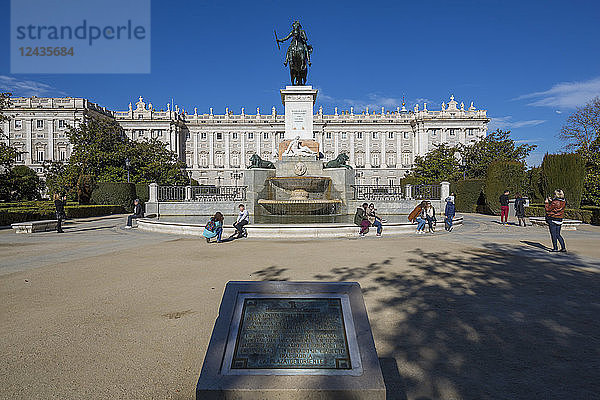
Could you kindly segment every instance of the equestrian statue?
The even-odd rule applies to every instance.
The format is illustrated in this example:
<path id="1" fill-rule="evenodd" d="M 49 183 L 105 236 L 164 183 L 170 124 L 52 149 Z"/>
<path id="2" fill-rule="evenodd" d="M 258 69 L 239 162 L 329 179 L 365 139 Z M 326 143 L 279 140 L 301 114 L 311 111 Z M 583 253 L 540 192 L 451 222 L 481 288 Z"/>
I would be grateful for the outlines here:
<path id="1" fill-rule="evenodd" d="M 301 23 L 297 20 L 292 23 L 292 31 L 284 38 L 278 39 L 275 31 L 275 38 L 279 49 L 279 43 L 282 43 L 291 38 L 290 44 L 287 50 L 284 66 L 289 64 L 290 72 L 291 84 L 295 86 L 301 86 L 306 84 L 308 70 L 308 66 L 311 66 L 311 62 L 310 58 L 313 50 L 312 46 L 308 44 L 308 41 L 306 33 L 302 28 Z"/>

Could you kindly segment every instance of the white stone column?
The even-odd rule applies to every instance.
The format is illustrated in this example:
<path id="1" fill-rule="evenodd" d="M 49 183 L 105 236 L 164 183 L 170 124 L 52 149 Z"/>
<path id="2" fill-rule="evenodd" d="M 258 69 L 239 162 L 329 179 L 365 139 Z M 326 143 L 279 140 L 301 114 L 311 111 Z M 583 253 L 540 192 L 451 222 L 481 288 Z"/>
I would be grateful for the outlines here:
<path id="1" fill-rule="evenodd" d="M 450 194 L 450 183 L 446 181 L 442 181 L 440 184 L 441 186 L 440 194 L 440 198 L 442 202 L 442 206 L 443 205 L 445 200 Z"/>
<path id="2" fill-rule="evenodd" d="M 442 128 L 440 131 L 440 143 L 442 144 L 447 142 L 447 136 L 448 138 L 447 132 L 448 134 L 448 129 L 446 128 Z"/>
<path id="3" fill-rule="evenodd" d="M 340 138 L 339 137 L 340 133 L 339 131 L 335 131 L 333 132 L 334 136 L 334 157 L 337 157 L 339 154 L 339 142 Z"/>
<path id="4" fill-rule="evenodd" d="M 371 168 L 371 141 L 372 131 L 368 131 L 367 133 L 366 131 L 365 146 L 365 159 L 366 157 L 365 164 L 365 168 Z"/>
<path id="5" fill-rule="evenodd" d="M 271 161 L 275 161 L 278 157 L 276 156 L 277 152 L 277 142 L 278 138 L 277 136 L 277 132 L 271 132 L 269 136 L 270 136 L 272 150 L 271 155 Z"/>
<path id="6" fill-rule="evenodd" d="M 28 121 L 30 123 L 25 123 L 26 149 L 27 154 L 26 157 L 26 161 L 27 165 L 29 165 L 33 164 L 33 141 L 34 119 L 32 119 Z"/>
<path id="7" fill-rule="evenodd" d="M 193 136 L 193 158 L 192 165 L 193 169 L 197 169 L 198 167 L 198 137 L 199 133 L 194 131 Z"/>
<path id="8" fill-rule="evenodd" d="M 224 162 L 224 168 L 226 169 L 230 168 L 230 133 L 228 132 L 223 132 L 225 149 L 224 154 L 225 159 Z"/>
<path id="9" fill-rule="evenodd" d="M 241 137 L 240 138 L 240 168 L 244 169 L 247 164 L 246 163 L 246 145 L 245 141 L 246 137 L 246 132 L 240 132 Z"/>
<path id="10" fill-rule="evenodd" d="M 351 132 L 350 135 L 350 153 L 349 155 L 350 159 L 349 161 L 351 166 L 355 167 L 356 166 L 355 161 L 355 140 L 356 132 Z"/>
<path id="11" fill-rule="evenodd" d="M 54 161 L 54 125 L 55 121 L 53 119 L 49 119 L 48 122 L 49 125 L 48 130 L 48 148 L 49 146 L 48 154 L 48 158 L 50 161 Z"/>
<path id="12" fill-rule="evenodd" d="M 402 148 L 403 132 L 397 132 L 396 135 L 397 135 L 396 140 L 396 168 L 399 168 L 402 164 Z"/>
<path id="13" fill-rule="evenodd" d="M 458 138 L 458 142 L 463 144 L 467 144 L 466 137 L 466 128 L 461 128 L 459 129 Z"/>
<path id="14" fill-rule="evenodd" d="M 158 198 L 158 186 L 156 183 L 152 183 L 150 184 L 149 185 L 149 202 L 157 202 Z"/>
<path id="15" fill-rule="evenodd" d="M 209 145 L 209 166 L 210 170 L 215 168 L 214 161 L 214 154 L 215 150 L 214 145 L 214 132 L 213 131 L 209 132 L 208 131 Z"/>
<path id="16" fill-rule="evenodd" d="M 261 150 L 261 144 L 263 132 L 259 131 L 260 132 L 255 132 L 256 138 L 255 136 L 256 146 L 256 154 L 262 157 Z"/>
<path id="17" fill-rule="evenodd" d="M 386 136 L 389 132 L 381 132 L 381 168 L 387 168 L 387 159 L 386 144 L 386 140 L 387 140 Z M 382 116 L 383 118 L 383 113 Z"/>

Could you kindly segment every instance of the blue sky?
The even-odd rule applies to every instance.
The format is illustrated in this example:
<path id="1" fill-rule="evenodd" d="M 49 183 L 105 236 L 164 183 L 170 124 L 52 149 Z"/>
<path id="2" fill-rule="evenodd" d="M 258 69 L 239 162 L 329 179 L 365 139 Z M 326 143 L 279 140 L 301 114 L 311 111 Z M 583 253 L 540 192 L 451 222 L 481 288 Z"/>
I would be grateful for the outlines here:
<path id="1" fill-rule="evenodd" d="M 288 72 L 282 65 L 286 47 L 278 50 L 273 38 L 273 28 L 282 36 L 288 33 L 293 19 L 300 19 L 314 48 L 308 83 L 320 90 L 316 103 L 330 113 L 335 108 L 360 110 L 367 106 L 394 110 L 406 98 L 407 108 L 426 101 L 429 109 L 437 109 L 453 94 L 459 102 L 485 109 L 492 118 L 491 128 L 510 129 L 516 139 L 539 145 L 528 163 L 537 165 L 545 152 L 559 152 L 561 145 L 556 136 L 567 116 L 594 96 L 600 95 L 600 2 L 596 1 L 433 1 L 345 2 L 307 1 L 292 2 L 270 1 L 256 2 L 152 1 L 151 20 L 151 74 L 10 74 L 8 27 L 0 31 L 0 73 L 0 90 L 10 90 L 16 95 L 63 96 L 84 97 L 115 110 L 124 110 L 141 95 L 159 109 L 171 100 L 188 111 L 207 112 L 209 107 L 222 114 L 227 106 L 238 114 L 241 107 L 253 113 L 259 107 L 267 113 L 273 105 L 283 112 L 278 90 L 288 83 Z M 0 4 L 0 15 L 8 20 L 9 4 L 4 0 Z"/>

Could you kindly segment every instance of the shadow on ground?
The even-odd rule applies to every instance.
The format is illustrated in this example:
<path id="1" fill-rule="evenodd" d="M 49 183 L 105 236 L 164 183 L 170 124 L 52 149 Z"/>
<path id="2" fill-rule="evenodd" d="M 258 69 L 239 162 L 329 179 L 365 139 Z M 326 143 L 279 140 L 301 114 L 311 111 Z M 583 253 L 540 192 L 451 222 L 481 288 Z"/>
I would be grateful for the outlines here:
<path id="1" fill-rule="evenodd" d="M 407 264 L 395 265 L 392 259 L 357 267 L 337 267 L 313 277 L 317 280 L 360 282 L 366 297 L 369 314 L 389 393 L 400 399 L 600 399 L 600 264 L 582 260 L 572 254 L 553 254 L 522 246 L 484 244 L 482 248 L 467 251 L 460 255 L 418 249 L 411 252 Z M 292 280 L 285 268 L 270 267 L 254 273 L 260 279 Z M 530 246 L 540 247 L 533 243 L 524 243 Z M 396 360 L 398 370 L 393 373 Z"/>

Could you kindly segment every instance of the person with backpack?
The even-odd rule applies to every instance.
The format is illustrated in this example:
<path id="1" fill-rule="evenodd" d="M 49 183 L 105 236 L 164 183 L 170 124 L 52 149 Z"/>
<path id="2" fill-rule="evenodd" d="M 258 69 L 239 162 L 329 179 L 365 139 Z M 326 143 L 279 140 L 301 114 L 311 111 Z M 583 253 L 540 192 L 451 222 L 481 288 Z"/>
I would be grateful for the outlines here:
<path id="1" fill-rule="evenodd" d="M 516 218 L 517 216 L 519 226 L 521 226 L 526 227 L 525 212 L 525 199 L 523 199 L 520 193 L 517 193 L 516 196 L 514 205 Z"/>
<path id="2" fill-rule="evenodd" d="M 550 251 L 553 252 L 566 252 L 565 242 L 561 234 L 561 229 L 563 221 L 566 204 L 564 193 L 561 189 L 557 189 L 554 194 L 554 198 L 549 197 L 545 200 L 546 222 L 548 225 L 553 247 Z M 561 246 L 560 251 L 557 246 L 557 240 Z"/>
<path id="3" fill-rule="evenodd" d="M 206 239 L 207 243 L 210 243 L 210 239 L 217 237 L 217 243 L 220 243 L 223 230 L 224 218 L 221 212 L 216 212 L 214 216 L 208 221 L 203 232 L 203 235 Z"/>
<path id="4" fill-rule="evenodd" d="M 453 219 L 455 216 L 455 211 L 454 196 L 452 195 L 447 198 L 446 199 L 446 204 L 444 213 L 445 217 L 444 221 L 445 223 L 445 230 L 449 232 L 453 231 Z"/>
<path id="5" fill-rule="evenodd" d="M 354 217 L 354 223 L 361 227 L 359 233 L 360 237 L 364 237 L 366 233 L 368 233 L 370 225 L 371 225 L 369 220 L 368 213 L 368 203 L 362 203 L 362 207 L 358 207 Z"/>

